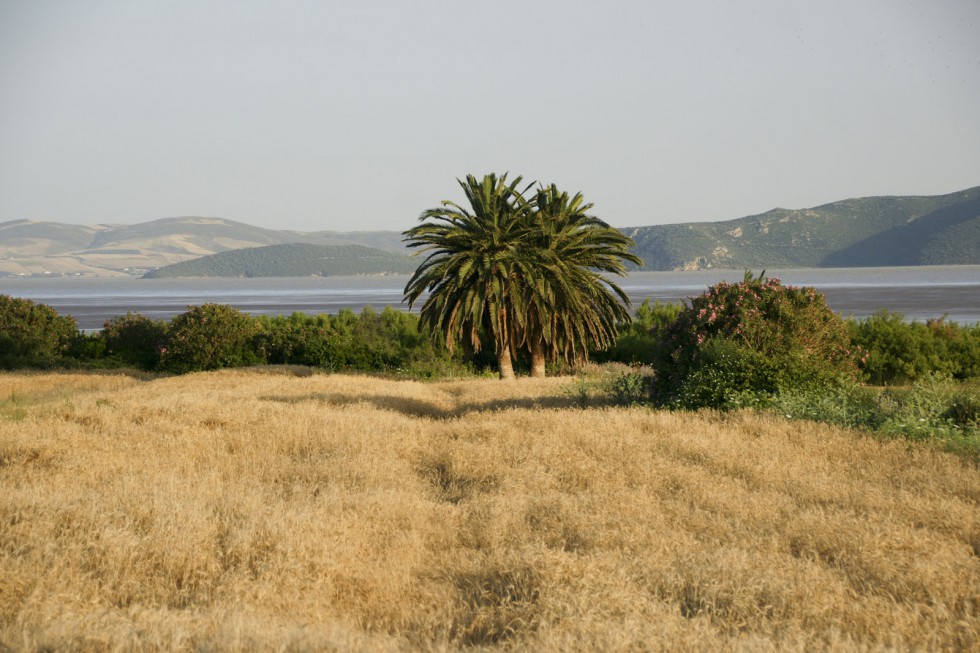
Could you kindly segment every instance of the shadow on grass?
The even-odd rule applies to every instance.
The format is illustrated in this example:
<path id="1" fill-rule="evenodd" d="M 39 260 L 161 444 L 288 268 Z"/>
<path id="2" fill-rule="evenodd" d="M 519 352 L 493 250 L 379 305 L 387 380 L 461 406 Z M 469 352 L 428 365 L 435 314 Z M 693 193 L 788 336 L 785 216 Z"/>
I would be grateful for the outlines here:
<path id="1" fill-rule="evenodd" d="M 345 407 L 360 404 L 368 404 L 379 410 L 392 411 L 409 417 L 445 420 L 458 418 L 468 414 L 516 409 L 566 409 L 583 407 L 580 399 L 575 397 L 556 396 L 528 398 L 520 397 L 461 403 L 448 408 L 445 404 L 398 396 L 378 394 L 312 393 L 307 395 L 292 396 L 270 395 L 259 397 L 264 401 L 291 404 L 316 403 L 337 407 Z M 589 406 L 607 405 L 605 402 L 592 401 Z"/>

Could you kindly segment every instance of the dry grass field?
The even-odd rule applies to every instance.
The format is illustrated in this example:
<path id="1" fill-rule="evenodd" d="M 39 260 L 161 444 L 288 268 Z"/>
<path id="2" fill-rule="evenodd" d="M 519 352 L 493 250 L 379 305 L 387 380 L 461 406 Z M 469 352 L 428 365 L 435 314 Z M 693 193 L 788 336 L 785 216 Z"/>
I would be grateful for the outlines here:
<path id="1" fill-rule="evenodd" d="M 0 374 L 0 651 L 261 650 L 660 650 L 664 651 L 980 650 L 980 471 L 969 461 L 905 442 L 883 442 L 826 426 L 752 414 L 684 414 L 577 404 L 564 379 L 422 383 L 340 375 L 300 375 L 300 370 L 234 371 L 155 379 L 119 375 Z"/>

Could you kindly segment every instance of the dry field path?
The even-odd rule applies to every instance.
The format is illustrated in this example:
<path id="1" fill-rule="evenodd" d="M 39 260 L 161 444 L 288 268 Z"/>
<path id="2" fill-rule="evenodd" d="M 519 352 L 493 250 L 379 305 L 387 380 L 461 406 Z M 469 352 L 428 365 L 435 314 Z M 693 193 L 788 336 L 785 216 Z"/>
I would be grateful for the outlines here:
<path id="1" fill-rule="evenodd" d="M 150 379 L 119 375 L 0 373 L 0 651 L 305 650 L 764 651 L 980 650 L 980 471 L 967 460 L 904 442 L 883 442 L 833 427 L 754 414 L 685 414 L 595 405 L 582 408 L 565 379 L 424 383 L 284 370 L 249 370 Z"/>

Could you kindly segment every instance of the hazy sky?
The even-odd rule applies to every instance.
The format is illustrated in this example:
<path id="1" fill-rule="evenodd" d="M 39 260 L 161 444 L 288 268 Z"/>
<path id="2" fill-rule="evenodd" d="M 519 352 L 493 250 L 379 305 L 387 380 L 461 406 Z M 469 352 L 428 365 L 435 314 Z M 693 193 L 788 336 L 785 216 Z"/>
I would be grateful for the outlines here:
<path id="1" fill-rule="evenodd" d="M 183 215 L 217 216 L 268 227 L 307 230 L 404 229 L 414 225 L 420 212 L 444 199 L 461 199 L 456 177 L 503 170 L 584 193 L 599 216 L 616 226 L 730 219 L 779 207 L 802 208 L 853 196 L 946 193 L 980 184 L 980 0 L 631 1 L 416 1 L 0 0 L 0 221 L 24 218 L 78 223 L 133 222 Z"/>

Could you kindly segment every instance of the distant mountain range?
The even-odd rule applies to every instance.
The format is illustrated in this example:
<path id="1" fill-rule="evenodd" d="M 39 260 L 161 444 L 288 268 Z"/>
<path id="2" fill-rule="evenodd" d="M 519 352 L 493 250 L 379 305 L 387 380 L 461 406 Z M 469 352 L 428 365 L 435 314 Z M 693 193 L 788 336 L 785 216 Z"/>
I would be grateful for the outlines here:
<path id="1" fill-rule="evenodd" d="M 162 218 L 134 225 L 100 225 L 88 226 L 21 220 L 0 223 L 0 276 L 26 276 L 139 277 L 157 269 L 215 254 L 242 250 L 245 260 L 240 265 L 245 266 L 253 255 L 246 249 L 274 245 L 301 244 L 332 246 L 356 245 L 395 252 L 408 261 L 399 232 L 339 232 L 329 231 L 307 232 L 265 229 L 226 219 L 201 217 Z M 402 271 L 406 266 L 401 262 L 370 271 L 374 273 Z M 288 258 L 283 258 L 283 266 L 291 265 Z M 229 260 L 221 260 L 218 265 L 229 265 Z"/>
<path id="2" fill-rule="evenodd" d="M 808 209 L 775 209 L 765 213 L 722 222 L 699 222 L 622 229 L 637 242 L 637 252 L 649 270 L 738 269 L 968 264 L 980 264 L 980 187 L 940 196 L 896 196 L 849 199 Z M 181 274 L 200 276 L 203 270 L 226 270 L 229 276 L 336 274 L 333 264 L 317 271 L 299 264 L 300 258 L 308 262 L 344 259 L 347 273 L 370 274 L 411 270 L 418 261 L 408 258 L 400 232 L 303 232 L 265 229 L 221 218 L 186 217 L 161 219 L 133 225 L 79 225 L 21 220 L 0 223 L 0 276 L 141 276 L 159 268 L 157 276 L 173 274 L 166 266 L 227 253 L 184 269 Z M 270 249 L 258 252 L 268 246 L 297 244 L 325 246 L 358 245 L 395 254 L 391 258 L 365 250 L 363 264 L 354 264 L 357 250 Z"/>
<path id="3" fill-rule="evenodd" d="M 842 267 L 980 264 L 980 186 L 942 196 L 899 196 L 850 199 L 803 210 L 774 209 L 765 213 L 723 222 L 692 223 L 641 227 L 622 230 L 636 241 L 638 254 L 645 262 L 645 269 L 660 270 L 717 268 L 740 269 L 815 267 Z"/>

